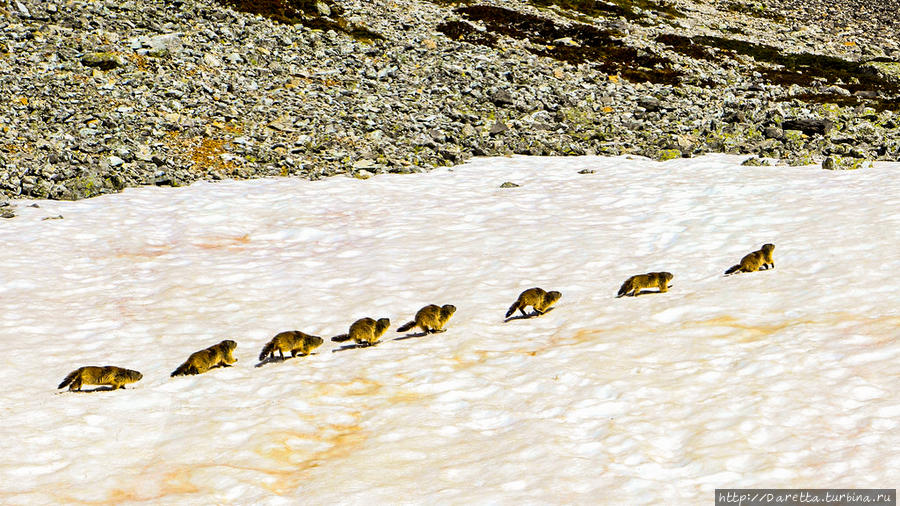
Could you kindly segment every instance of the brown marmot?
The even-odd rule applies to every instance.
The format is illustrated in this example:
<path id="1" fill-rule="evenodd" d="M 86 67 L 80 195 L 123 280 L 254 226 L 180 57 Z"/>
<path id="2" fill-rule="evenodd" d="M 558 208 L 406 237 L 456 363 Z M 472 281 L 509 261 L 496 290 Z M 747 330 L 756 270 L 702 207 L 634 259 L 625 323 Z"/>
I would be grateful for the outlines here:
<path id="1" fill-rule="evenodd" d="M 407 323 L 397 329 L 398 332 L 405 332 L 415 327 L 422 329 L 426 334 L 431 333 L 443 332 L 447 329 L 443 328 L 456 310 L 455 306 L 449 304 L 442 306 L 438 306 L 434 304 L 430 304 L 420 309 L 416 314 L 414 320 Z"/>
<path id="2" fill-rule="evenodd" d="M 767 243 L 762 246 L 760 250 L 749 253 L 742 258 L 739 264 L 733 266 L 724 272 L 725 276 L 738 272 L 752 272 L 764 269 L 774 268 L 773 252 L 775 247 L 773 244 Z"/>
<path id="3" fill-rule="evenodd" d="M 658 287 L 660 293 L 665 293 L 668 289 L 668 283 L 674 278 L 673 274 L 666 272 L 652 272 L 646 274 L 631 276 L 623 283 L 618 292 L 617 298 L 630 294 L 633 296 L 638 296 L 643 288 L 647 288 Z"/>
<path id="4" fill-rule="evenodd" d="M 525 308 L 528 306 L 532 306 L 535 312 L 539 315 L 543 314 L 561 298 L 561 293 L 557 291 L 553 291 L 547 292 L 537 286 L 526 290 L 520 294 L 515 302 L 511 305 L 506 314 L 507 318 L 511 316 L 516 310 L 520 310 L 523 315 L 527 315 Z"/>
<path id="5" fill-rule="evenodd" d="M 333 337 L 331 341 L 338 342 L 344 342 L 352 339 L 358 346 L 369 346 L 378 344 L 380 338 L 390 326 L 390 320 L 387 318 L 382 318 L 376 321 L 372 318 L 366 317 L 356 321 L 350 326 L 349 333 Z"/>
<path id="6" fill-rule="evenodd" d="M 69 390 L 80 391 L 83 384 L 92 385 L 107 385 L 112 386 L 112 390 L 122 388 L 127 384 L 134 383 L 142 379 L 142 374 L 138 371 L 112 366 L 85 366 L 77 369 L 68 374 L 63 381 L 59 384 L 58 389 L 61 389 L 69 385 Z"/>
<path id="7" fill-rule="evenodd" d="M 182 375 L 193 375 L 205 373 L 212 368 L 221 366 L 226 368 L 237 361 L 233 356 L 233 352 L 236 347 L 236 342 L 232 340 L 225 340 L 210 347 L 191 354 L 187 360 L 171 373 L 171 377 Z"/>
<path id="8" fill-rule="evenodd" d="M 295 330 L 282 332 L 274 336 L 263 348 L 259 356 L 259 360 L 262 361 L 267 357 L 274 358 L 276 351 L 279 352 L 281 359 L 284 360 L 284 352 L 289 350 L 292 358 L 298 355 L 305 356 L 309 354 L 312 350 L 322 345 L 324 341 L 321 337 L 307 334 Z"/>

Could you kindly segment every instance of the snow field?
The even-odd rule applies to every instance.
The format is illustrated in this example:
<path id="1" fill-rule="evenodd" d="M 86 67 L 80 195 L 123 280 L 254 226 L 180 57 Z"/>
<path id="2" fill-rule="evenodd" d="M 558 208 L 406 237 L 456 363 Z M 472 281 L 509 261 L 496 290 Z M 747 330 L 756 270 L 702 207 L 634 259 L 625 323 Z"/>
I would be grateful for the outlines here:
<path id="1" fill-rule="evenodd" d="M 709 501 L 715 487 L 890 487 L 900 465 L 898 303 L 900 260 L 900 164 L 877 164 L 874 169 L 835 174 L 808 167 L 741 167 L 740 158 L 720 155 L 658 163 L 637 158 L 484 158 L 453 169 L 413 175 L 381 175 L 365 181 L 337 178 L 314 182 L 285 179 L 196 184 L 186 188 L 142 188 L 86 201 L 19 203 L 18 218 L 0 223 L 0 331 L 3 428 L 0 443 L 0 503 L 98 502 L 315 504 L 468 503 L 694 504 Z M 142 371 L 144 380 L 117 392 L 56 394 L 55 387 L 68 372 L 82 365 L 116 365 Z M 293 328 L 326 338 L 314 355 L 255 367 L 260 349 L 277 332 Z M 236 366 L 193 377 L 168 378 L 190 353 L 229 338 L 238 341 Z M 379 347 L 339 351 L 328 339 L 362 316 L 391 317 L 392 325 Z M 395 330 L 428 303 L 457 305 L 445 333 L 401 340 Z M 538 318 L 503 321 L 503 315 L 518 293 L 534 285 L 564 293 L 554 310 Z M 675 274 L 669 294 L 614 299 L 619 286 L 629 275 L 662 270 Z M 775 244 L 775 270 L 724 277 L 722 272 L 767 241 Z M 523 186 L 499 189 L 507 179 Z"/>

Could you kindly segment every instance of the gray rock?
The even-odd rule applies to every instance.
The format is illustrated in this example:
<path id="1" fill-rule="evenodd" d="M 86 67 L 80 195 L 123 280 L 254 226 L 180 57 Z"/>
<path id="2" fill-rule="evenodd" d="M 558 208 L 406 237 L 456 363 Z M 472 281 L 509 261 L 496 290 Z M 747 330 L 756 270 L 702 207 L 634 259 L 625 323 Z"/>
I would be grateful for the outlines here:
<path id="1" fill-rule="evenodd" d="M 516 102 L 513 96 L 509 91 L 504 89 L 501 89 L 496 91 L 491 94 L 491 100 L 494 104 L 502 106 L 508 105 L 512 105 Z"/>
<path id="2" fill-rule="evenodd" d="M 676 135 L 674 142 L 674 147 L 683 153 L 690 153 L 696 144 L 696 138 L 691 135 Z"/>
<path id="3" fill-rule="evenodd" d="M 353 168 L 358 169 L 365 169 L 372 168 L 376 166 L 376 161 L 369 159 L 361 159 L 353 163 Z"/>
<path id="4" fill-rule="evenodd" d="M 579 44 L 574 40 L 570 37 L 563 37 L 565 38 L 561 38 L 553 40 L 553 44 L 555 45 L 570 46 L 578 46 Z"/>
<path id="5" fill-rule="evenodd" d="M 210 53 L 205 53 L 202 60 L 204 64 L 210 67 L 220 67 L 222 64 L 222 60 L 218 55 Z"/>
<path id="6" fill-rule="evenodd" d="M 21 1 L 17 0 L 15 2 L 15 4 L 17 9 L 21 17 L 29 18 L 31 17 L 31 13 L 30 12 L 27 8 Z"/>
<path id="7" fill-rule="evenodd" d="M 181 51 L 183 46 L 180 36 L 176 33 L 171 33 L 154 36 L 148 39 L 147 44 L 150 48 L 149 55 L 158 57 L 177 54 Z"/>
<path id="8" fill-rule="evenodd" d="M 488 133 L 492 136 L 495 136 L 507 131 L 510 128 L 504 122 L 500 121 L 495 121 L 491 126 Z"/>
<path id="9" fill-rule="evenodd" d="M 760 158 L 754 156 L 747 159 L 742 162 L 741 166 L 767 166 L 771 164 L 764 160 Z"/>
<path id="10" fill-rule="evenodd" d="M 847 96 L 851 95 L 850 91 L 844 88 L 837 86 L 830 86 L 822 90 L 822 93 L 827 94 Z"/>
<path id="11" fill-rule="evenodd" d="M 863 158 L 835 156 L 828 156 L 822 163 L 822 168 L 826 170 L 854 170 L 864 168 L 871 168 L 872 162 Z"/>
<path id="12" fill-rule="evenodd" d="M 638 98 L 638 105 L 643 108 L 649 112 L 654 112 L 660 110 L 660 101 L 655 97 L 649 96 Z"/>
<path id="13" fill-rule="evenodd" d="M 774 126 L 769 126 L 764 129 L 763 133 L 765 138 L 770 139 L 781 139 L 784 137 L 784 133 L 782 129 Z"/>

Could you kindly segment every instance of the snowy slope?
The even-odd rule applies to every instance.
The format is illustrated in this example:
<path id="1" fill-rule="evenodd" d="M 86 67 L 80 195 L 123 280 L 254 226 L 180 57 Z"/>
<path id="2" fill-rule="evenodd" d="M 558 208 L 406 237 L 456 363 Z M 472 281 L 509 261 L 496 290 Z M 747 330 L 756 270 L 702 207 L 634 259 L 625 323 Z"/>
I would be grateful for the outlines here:
<path id="1" fill-rule="evenodd" d="M 382 175 L 363 181 L 343 177 L 314 182 L 286 179 L 196 184 L 186 188 L 143 188 L 85 201 L 20 203 L 17 218 L 0 222 L 0 340 L 3 344 L 0 401 L 0 504 L 100 502 L 314 504 L 479 503 L 708 504 L 716 487 L 893 487 L 900 467 L 900 341 L 900 163 L 851 172 L 828 172 L 812 167 L 741 167 L 739 157 L 710 156 L 662 163 L 621 158 L 509 158 L 476 160 L 458 168 L 414 175 Z M 145 379 L 117 392 L 57 393 L 55 386 L 78 366 L 110 364 L 140 370 Z M 291 328 L 327 337 L 314 356 L 258 366 L 257 355 L 272 335 Z M 236 366 L 193 377 L 169 378 L 169 374 L 192 352 L 230 337 L 238 342 Z M 392 318 L 388 340 L 375 348 L 343 350 L 328 340 L 362 316 Z M 395 329 L 428 303 L 458 306 L 444 334 L 400 340 Z M 534 285 L 564 293 L 555 310 L 539 318 L 502 320 L 519 291 Z M 618 286 L 630 275 L 661 269 L 676 274 L 669 293 L 614 299 Z M 726 277 L 721 272 L 766 242 L 774 242 L 776 270 Z M 504 180 L 521 187 L 499 189 Z"/>

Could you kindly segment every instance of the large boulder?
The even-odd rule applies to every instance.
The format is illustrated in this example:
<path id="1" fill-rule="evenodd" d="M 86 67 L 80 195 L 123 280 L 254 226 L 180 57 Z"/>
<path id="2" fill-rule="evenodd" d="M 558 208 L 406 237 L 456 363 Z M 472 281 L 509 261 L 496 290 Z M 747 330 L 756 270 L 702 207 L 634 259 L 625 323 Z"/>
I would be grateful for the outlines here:
<path id="1" fill-rule="evenodd" d="M 863 158 L 847 157 L 832 155 L 825 159 L 822 164 L 822 168 L 826 170 L 852 170 L 871 167 L 872 163 L 871 161 Z"/>

